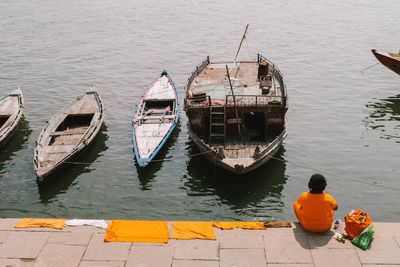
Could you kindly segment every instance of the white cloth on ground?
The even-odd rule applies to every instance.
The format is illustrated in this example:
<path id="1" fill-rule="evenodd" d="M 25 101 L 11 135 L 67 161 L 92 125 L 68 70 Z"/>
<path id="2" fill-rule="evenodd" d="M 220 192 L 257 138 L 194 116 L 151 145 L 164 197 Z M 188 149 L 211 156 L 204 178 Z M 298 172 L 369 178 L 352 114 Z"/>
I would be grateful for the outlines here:
<path id="1" fill-rule="evenodd" d="M 104 229 L 107 229 L 108 225 L 107 224 L 104 220 L 91 220 L 77 219 L 73 219 L 65 222 L 65 225 L 70 226 L 76 226 L 89 225 L 97 227 Z"/>

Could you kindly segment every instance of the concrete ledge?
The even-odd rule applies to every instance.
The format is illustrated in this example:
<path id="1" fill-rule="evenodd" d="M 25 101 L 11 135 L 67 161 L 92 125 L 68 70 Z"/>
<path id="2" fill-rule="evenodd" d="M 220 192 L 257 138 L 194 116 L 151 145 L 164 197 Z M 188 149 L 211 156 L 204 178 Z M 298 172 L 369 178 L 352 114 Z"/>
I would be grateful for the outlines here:
<path id="1" fill-rule="evenodd" d="M 365 251 L 356 247 L 347 241 L 343 244 L 333 238 L 334 230 L 319 234 L 305 232 L 298 223 L 293 223 L 291 228 L 272 228 L 264 230 L 245 230 L 241 229 L 227 230 L 215 229 L 217 240 L 171 240 L 166 244 L 158 244 L 119 242 L 104 243 L 105 230 L 90 226 L 71 227 L 67 226 L 61 230 L 46 228 L 13 228 L 20 219 L 0 219 L 0 266 L 160 266 L 252 266 L 293 267 L 330 266 L 400 266 L 400 223 L 374 223 L 376 232 L 370 248 Z"/>

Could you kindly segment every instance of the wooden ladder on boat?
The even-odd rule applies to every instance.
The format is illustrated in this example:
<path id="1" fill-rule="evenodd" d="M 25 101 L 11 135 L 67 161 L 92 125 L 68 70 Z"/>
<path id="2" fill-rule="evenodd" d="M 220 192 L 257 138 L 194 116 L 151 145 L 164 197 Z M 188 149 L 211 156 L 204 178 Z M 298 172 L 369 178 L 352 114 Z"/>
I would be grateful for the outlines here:
<path id="1" fill-rule="evenodd" d="M 226 132 L 226 106 L 224 105 L 210 105 L 210 142 L 215 141 L 221 141 L 225 142 Z"/>

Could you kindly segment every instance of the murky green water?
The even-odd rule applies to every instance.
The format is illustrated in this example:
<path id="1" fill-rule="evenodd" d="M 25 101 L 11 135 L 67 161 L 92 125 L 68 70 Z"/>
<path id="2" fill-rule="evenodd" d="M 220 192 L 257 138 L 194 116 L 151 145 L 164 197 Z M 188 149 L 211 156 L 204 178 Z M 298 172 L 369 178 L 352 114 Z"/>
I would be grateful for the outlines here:
<path id="1" fill-rule="evenodd" d="M 306 1 L 245 2 L 236 0 L 211 3 L 207 1 L 82 1 L 33 1 L 0 2 L 0 96 L 19 85 L 25 95 L 25 116 L 13 140 L 0 151 L 0 217 L 44 217 L 173 220 L 247 220 L 264 219 L 295 220 L 291 205 L 306 188 L 309 176 L 318 171 L 324 173 L 328 180 L 328 191 L 339 203 L 338 218 L 354 208 L 362 208 L 377 221 L 400 221 L 400 211 L 392 208 L 400 205 L 400 77 L 379 64 L 362 73 L 361 70 L 377 62 L 369 49 L 397 52 L 400 42 L 398 33 L 400 1 L 386 1 L 384 5 L 375 1 L 336 1 L 329 4 Z M 246 24 L 250 24 L 249 32 L 240 55 L 242 59 L 255 59 L 258 52 L 270 59 L 282 70 L 289 91 L 289 134 L 275 159 L 254 172 L 239 178 L 217 169 L 201 156 L 192 156 L 198 152 L 190 140 L 187 131 L 185 114 L 181 113 L 181 123 L 158 158 L 167 160 L 153 163 L 148 169 L 140 170 L 133 158 L 130 124 L 135 106 L 143 92 L 163 69 L 167 69 L 184 97 L 183 88 L 192 69 L 208 55 L 214 60 L 233 60 Z M 38 187 L 32 164 L 34 143 L 46 120 L 92 84 L 99 89 L 106 107 L 105 125 L 91 148 L 79 160 L 80 164 L 69 165 L 50 183 Z"/>

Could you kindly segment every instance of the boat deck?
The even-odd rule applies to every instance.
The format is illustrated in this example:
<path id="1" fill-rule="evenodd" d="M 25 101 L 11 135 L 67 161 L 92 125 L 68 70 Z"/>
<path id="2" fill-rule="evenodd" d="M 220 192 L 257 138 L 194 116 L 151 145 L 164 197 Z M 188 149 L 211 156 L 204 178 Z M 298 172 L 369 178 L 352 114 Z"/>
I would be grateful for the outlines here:
<path id="1" fill-rule="evenodd" d="M 259 65 L 257 62 L 242 62 L 235 65 L 232 63 L 210 63 L 193 81 L 188 91 L 189 97 L 196 93 L 203 92 L 212 98 L 210 99 L 216 99 L 225 100 L 227 95 L 232 95 L 228 78 L 227 79 L 226 65 L 230 71 L 230 76 L 234 93 L 237 96 L 259 96 L 268 97 L 270 102 L 272 97 L 276 98 L 275 101 L 280 101 L 282 94 L 280 88 L 280 83 L 274 75 L 272 77 L 272 85 L 268 93 L 263 92 L 260 86 L 260 82 L 257 78 Z M 241 101 L 243 97 L 237 99 L 237 103 Z M 263 99 L 267 102 L 267 98 L 259 98 L 258 100 Z M 249 98 L 245 101 L 249 102 Z M 255 98 L 253 97 L 253 103 Z"/>
<path id="2" fill-rule="evenodd" d="M 68 114 L 75 115 L 94 113 L 99 111 L 99 107 L 94 94 L 88 93 L 82 98 L 72 107 L 68 113 Z"/>

